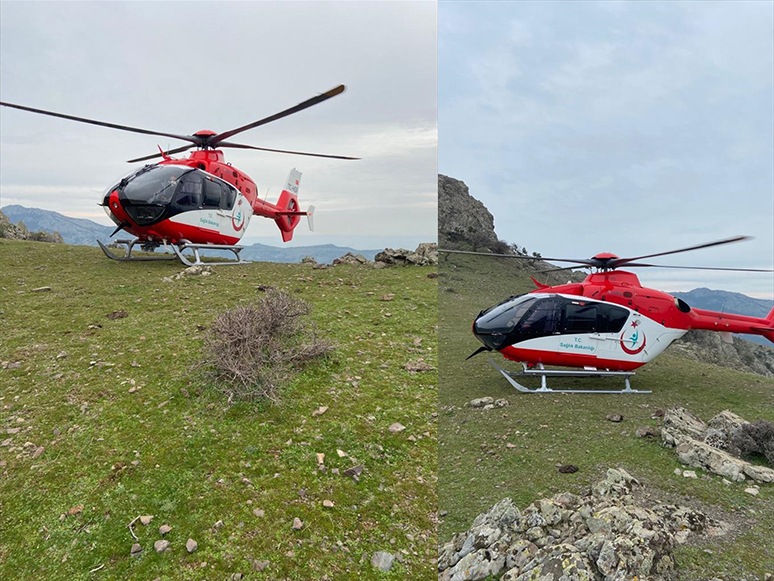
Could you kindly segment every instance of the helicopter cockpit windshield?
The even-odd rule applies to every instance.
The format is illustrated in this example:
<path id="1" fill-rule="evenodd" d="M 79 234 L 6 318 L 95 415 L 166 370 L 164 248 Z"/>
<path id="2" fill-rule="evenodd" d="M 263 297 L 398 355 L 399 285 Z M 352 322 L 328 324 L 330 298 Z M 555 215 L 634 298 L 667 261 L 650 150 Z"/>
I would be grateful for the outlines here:
<path id="1" fill-rule="evenodd" d="M 196 170 L 185 166 L 167 165 L 161 166 L 157 165 L 149 167 L 146 171 L 141 170 L 130 176 L 118 186 L 125 199 L 134 204 L 155 204 L 166 205 L 171 201 L 182 176 Z"/>
<path id="2" fill-rule="evenodd" d="M 552 335 L 579 333 L 608 333 L 619 332 L 628 318 L 629 312 L 624 308 L 606 303 L 573 300 L 559 295 L 539 295 L 531 294 L 513 298 L 481 314 L 474 324 L 474 333 L 481 342 L 488 347 L 495 350 L 527 340 Z"/>
<path id="3" fill-rule="evenodd" d="M 139 225 L 150 225 L 162 219 L 190 210 L 205 209 L 231 210 L 237 195 L 236 188 L 197 169 L 179 165 L 150 165 L 144 167 L 122 180 L 109 191 L 117 190 L 121 202 L 129 216 Z M 103 202 L 107 204 L 109 193 Z"/>

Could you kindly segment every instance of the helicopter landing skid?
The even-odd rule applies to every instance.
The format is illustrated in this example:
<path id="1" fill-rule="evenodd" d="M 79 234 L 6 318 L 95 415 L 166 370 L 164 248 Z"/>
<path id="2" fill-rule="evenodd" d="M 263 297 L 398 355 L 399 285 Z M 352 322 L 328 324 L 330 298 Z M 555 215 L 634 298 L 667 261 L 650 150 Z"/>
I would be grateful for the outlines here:
<path id="1" fill-rule="evenodd" d="M 249 261 L 242 260 L 239 254 L 243 249 L 243 246 L 233 245 L 209 244 L 197 244 L 191 243 L 183 239 L 179 245 L 171 245 L 178 259 L 186 266 L 217 266 L 228 265 L 247 264 Z M 235 261 L 231 260 L 222 262 L 207 261 L 207 262 L 202 261 L 198 251 L 201 249 L 214 250 L 224 250 L 233 252 L 237 260 Z M 189 258 L 183 255 L 184 250 L 193 250 L 194 257 L 194 261 L 189 260 Z"/>
<path id="2" fill-rule="evenodd" d="M 493 360 L 489 359 L 490 364 L 505 377 L 508 382 L 521 393 L 563 393 L 604 394 L 620 394 L 635 393 L 646 394 L 652 391 L 632 390 L 629 379 L 635 373 L 631 371 L 580 370 L 546 370 L 541 366 L 532 370 L 522 363 L 523 371 L 519 373 L 508 372 L 497 365 Z M 548 376 L 559 377 L 624 377 L 625 389 L 621 390 L 592 390 L 570 389 L 552 389 L 547 387 L 547 380 Z M 541 380 L 541 387 L 537 389 L 530 389 L 517 382 L 514 377 L 540 376 Z"/>
<path id="3" fill-rule="evenodd" d="M 97 240 L 98 244 L 106 256 L 112 260 L 121 261 L 142 261 L 165 260 L 173 260 L 177 258 L 175 255 L 169 254 L 165 255 L 143 256 L 132 256 L 132 250 L 135 245 L 142 242 L 141 240 L 137 238 L 133 240 L 117 240 L 113 242 L 116 244 L 125 244 L 127 247 L 124 256 L 119 256 L 111 252 L 101 241 Z"/>

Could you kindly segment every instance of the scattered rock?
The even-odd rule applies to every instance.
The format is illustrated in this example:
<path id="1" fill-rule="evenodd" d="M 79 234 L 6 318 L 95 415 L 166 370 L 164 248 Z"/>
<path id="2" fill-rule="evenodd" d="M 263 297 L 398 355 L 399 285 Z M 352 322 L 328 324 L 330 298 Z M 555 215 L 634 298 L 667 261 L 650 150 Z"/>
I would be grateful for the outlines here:
<path id="1" fill-rule="evenodd" d="M 138 543 L 134 543 L 131 547 L 130 551 L 130 555 L 132 556 L 136 556 L 140 553 L 142 552 L 142 548 L 140 544 Z"/>
<path id="2" fill-rule="evenodd" d="M 269 565 L 271 563 L 267 560 L 262 561 L 256 560 L 253 561 L 253 566 L 255 570 L 260 572 L 264 571 Z"/>
<path id="3" fill-rule="evenodd" d="M 312 412 L 312 416 L 315 417 L 319 416 L 323 414 L 329 409 L 328 406 L 320 406 L 320 407 L 316 409 Z"/>
<path id="4" fill-rule="evenodd" d="M 743 490 L 747 493 L 753 496 L 757 496 L 759 493 L 759 489 L 752 487 L 750 487 Z"/>
<path id="5" fill-rule="evenodd" d="M 411 361 L 405 364 L 403 368 L 410 373 L 413 374 L 421 372 L 431 371 L 435 370 L 435 367 L 426 363 L 421 360 L 417 361 Z"/>
<path id="6" fill-rule="evenodd" d="M 163 277 L 162 282 L 172 282 L 176 280 L 179 280 L 185 277 L 196 276 L 209 276 L 213 274 L 212 267 L 208 266 L 195 265 L 186 268 L 182 271 L 170 277 Z"/>
<path id="7" fill-rule="evenodd" d="M 505 407 L 509 407 L 510 405 L 509 401 L 505 399 L 499 399 L 495 400 L 494 405 L 501 408 Z"/>
<path id="8" fill-rule="evenodd" d="M 79 504 L 72 507 L 68 510 L 66 514 L 69 516 L 73 516 L 82 512 L 84 508 L 83 504 Z"/>
<path id="9" fill-rule="evenodd" d="M 32 458 L 35 459 L 39 458 L 45 451 L 45 448 L 42 446 L 38 446 L 33 453 Z"/>
<path id="10" fill-rule="evenodd" d="M 162 536 L 166 535 L 166 534 L 172 530 L 172 527 L 166 524 L 159 526 L 159 534 Z"/>
<path id="11" fill-rule="evenodd" d="M 219 530 L 224 526 L 224 522 L 222 520 L 218 520 L 212 527 L 214 531 L 218 531 Z"/>
<path id="12" fill-rule="evenodd" d="M 388 552 L 384 551 L 377 551 L 371 558 L 371 566 L 383 572 L 387 572 L 391 570 L 395 559 L 394 555 Z"/>
<path id="13" fill-rule="evenodd" d="M 170 542 L 166 540 L 157 540 L 154 544 L 154 548 L 157 553 L 161 553 L 165 551 L 169 548 L 170 544 Z"/>
<path id="14" fill-rule="evenodd" d="M 363 472 L 364 466 L 360 465 L 356 465 L 346 470 L 342 473 L 344 476 L 348 476 L 353 478 L 356 482 L 359 481 L 359 475 Z"/>
<path id="15" fill-rule="evenodd" d="M 397 433 L 401 432 L 407 428 L 398 422 L 396 422 L 389 426 L 388 431 L 391 433 Z"/>
<path id="16" fill-rule="evenodd" d="M 49 286 L 42 286 L 44 287 L 40 287 L 32 289 L 31 292 L 49 292 L 53 289 Z"/>
<path id="17" fill-rule="evenodd" d="M 470 401 L 468 405 L 473 408 L 482 408 L 487 405 L 491 405 L 494 403 L 494 399 L 491 397 L 481 397 L 483 398 L 478 398 Z"/>
<path id="18" fill-rule="evenodd" d="M 127 317 L 128 316 L 128 312 L 124 311 L 115 311 L 106 315 L 108 319 L 115 320 Z"/>
<path id="19" fill-rule="evenodd" d="M 685 470 L 682 472 L 682 476 L 685 478 L 698 479 L 697 475 L 695 471 Z"/>
<path id="20" fill-rule="evenodd" d="M 146 526 L 152 521 L 153 517 L 152 515 L 144 515 L 139 517 L 139 519 L 142 525 Z"/>
<path id="21" fill-rule="evenodd" d="M 67 357 L 67 353 L 66 351 L 62 351 L 55 357 L 58 359 L 62 359 Z"/>
<path id="22" fill-rule="evenodd" d="M 327 500 L 323 500 L 323 507 L 328 508 L 332 508 L 336 505 L 335 504 L 333 501 L 329 500 L 325 499 Z"/>
<path id="23" fill-rule="evenodd" d="M 622 422 L 623 418 L 623 416 L 619 414 L 610 414 L 606 416 L 606 419 L 611 422 L 618 423 Z"/>
<path id="24" fill-rule="evenodd" d="M 300 530 L 303 528 L 304 524 L 302 520 L 300 518 L 296 517 L 293 521 L 292 528 L 294 530 Z"/>
<path id="25" fill-rule="evenodd" d="M 259 508 L 255 508 L 253 511 L 253 514 L 257 517 L 259 518 L 263 518 L 265 516 L 265 512 L 264 510 Z"/>
<path id="26" fill-rule="evenodd" d="M 645 426 L 637 429 L 635 433 L 636 437 L 643 438 L 651 438 L 656 437 L 660 434 L 661 430 L 659 428 L 655 428 L 651 426 Z"/>
<path id="27" fill-rule="evenodd" d="M 562 465 L 557 468 L 560 473 L 564 473 L 569 474 L 577 472 L 579 469 L 578 467 L 574 465 L 569 464 L 567 465 Z"/>
<path id="28" fill-rule="evenodd" d="M 313 264 L 311 265 L 317 264 L 317 262 L 315 258 L 311 256 L 306 256 L 301 259 L 301 263 L 304 264 Z"/>
<path id="29" fill-rule="evenodd" d="M 393 300 L 395 295 L 392 293 L 382 295 L 379 299 L 381 301 L 391 301 Z"/>
<path id="30" fill-rule="evenodd" d="M 186 541 L 186 549 L 188 553 L 192 553 L 196 551 L 198 548 L 198 542 L 190 538 Z"/>

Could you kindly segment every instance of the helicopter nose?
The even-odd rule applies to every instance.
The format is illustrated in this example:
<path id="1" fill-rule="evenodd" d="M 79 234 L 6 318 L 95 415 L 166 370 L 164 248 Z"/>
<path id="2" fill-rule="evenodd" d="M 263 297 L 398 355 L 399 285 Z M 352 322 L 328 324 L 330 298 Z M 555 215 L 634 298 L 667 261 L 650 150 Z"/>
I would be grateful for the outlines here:
<path id="1" fill-rule="evenodd" d="M 481 319 L 483 318 L 480 314 L 474 321 L 472 325 L 472 331 L 475 337 L 489 350 L 498 350 L 501 345 L 505 342 L 507 337 L 504 333 L 493 331 L 494 330 Z"/>

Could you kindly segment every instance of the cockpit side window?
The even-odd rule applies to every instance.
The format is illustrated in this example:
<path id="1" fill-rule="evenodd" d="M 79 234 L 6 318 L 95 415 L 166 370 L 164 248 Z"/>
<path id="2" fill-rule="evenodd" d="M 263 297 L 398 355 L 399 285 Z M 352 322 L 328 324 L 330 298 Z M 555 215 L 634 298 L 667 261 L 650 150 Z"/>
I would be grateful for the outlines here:
<path id="1" fill-rule="evenodd" d="M 597 329 L 597 306 L 594 304 L 588 304 L 584 305 L 574 302 L 566 303 L 564 330 L 565 333 L 572 333 L 595 332 Z"/>
<path id="2" fill-rule="evenodd" d="M 195 171 L 182 176 L 178 185 L 173 205 L 173 209 L 179 212 L 188 210 L 197 209 L 202 205 L 203 192 L 202 175 Z"/>
<path id="3" fill-rule="evenodd" d="M 208 208 L 220 208 L 221 202 L 221 198 L 223 194 L 223 188 L 220 182 L 208 177 L 204 181 L 204 200 L 203 207 Z"/>
<path id="4" fill-rule="evenodd" d="M 603 333 L 616 333 L 620 332 L 629 316 L 629 311 L 623 308 L 617 306 L 606 304 L 608 305 L 598 305 L 599 316 L 598 317 L 598 332 Z"/>
<path id="5" fill-rule="evenodd" d="M 220 210 L 230 210 L 233 208 L 234 202 L 236 198 L 236 190 L 231 186 L 226 185 L 222 184 L 223 188 L 223 193 L 220 200 Z"/>
<path id="6" fill-rule="evenodd" d="M 549 299 L 544 299 L 536 302 L 526 315 L 522 319 L 519 324 L 517 331 L 522 339 L 556 334 L 560 333 L 560 328 L 562 317 L 562 304 L 559 300 Z"/>

